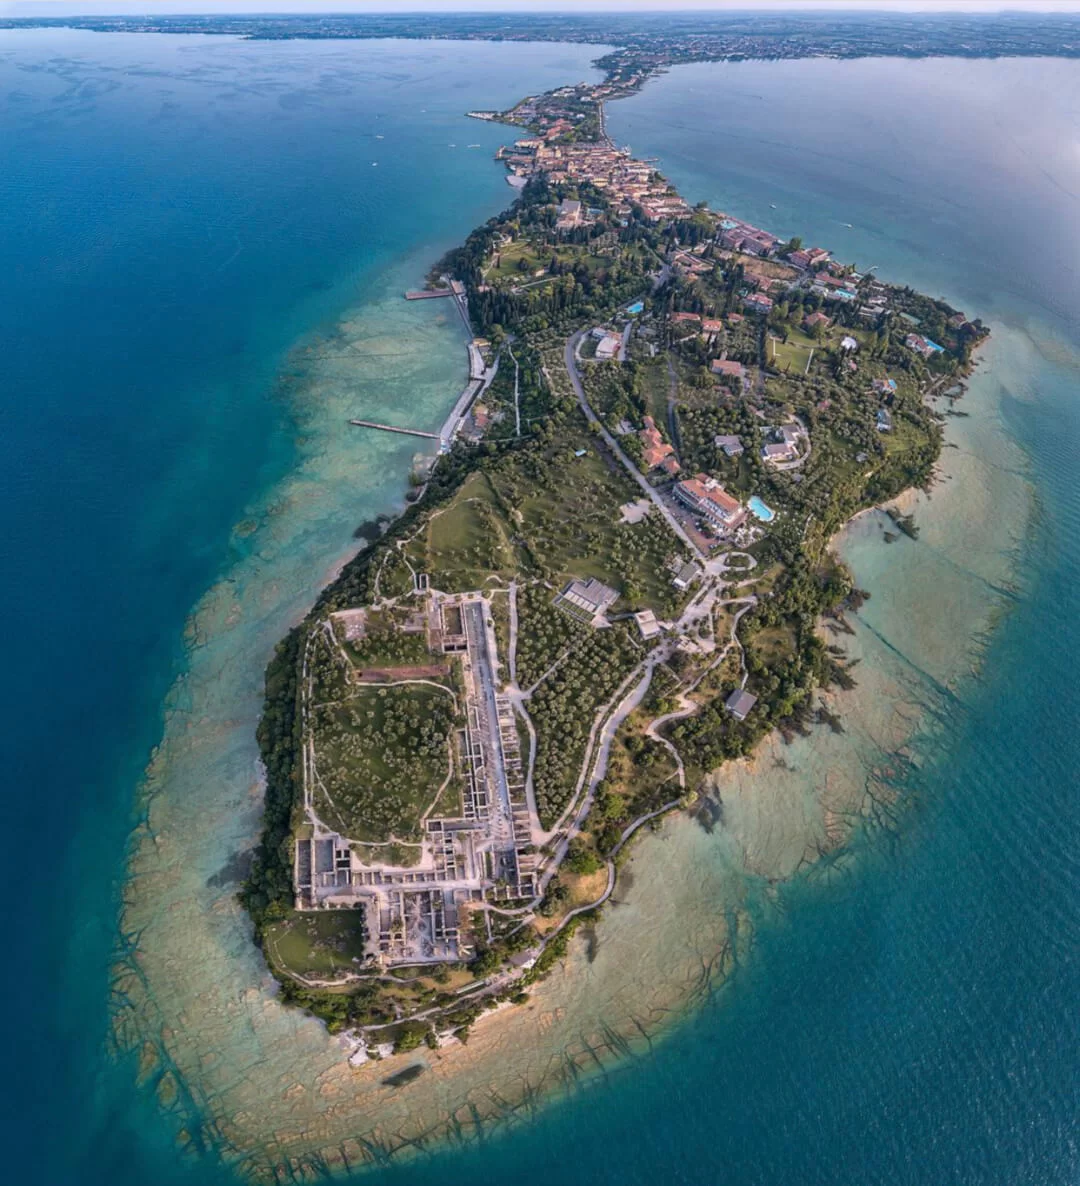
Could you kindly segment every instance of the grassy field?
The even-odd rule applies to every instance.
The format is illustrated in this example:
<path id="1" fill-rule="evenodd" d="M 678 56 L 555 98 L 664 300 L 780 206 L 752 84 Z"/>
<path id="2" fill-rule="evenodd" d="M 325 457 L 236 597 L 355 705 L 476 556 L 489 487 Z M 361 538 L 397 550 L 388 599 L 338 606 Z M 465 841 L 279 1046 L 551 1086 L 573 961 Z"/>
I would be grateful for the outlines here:
<path id="1" fill-rule="evenodd" d="M 433 585 L 446 592 L 462 592 L 482 588 L 493 575 L 506 579 L 514 574 L 518 566 L 509 526 L 498 507 L 490 483 L 482 473 L 474 473 L 466 480 L 448 508 L 430 519 L 425 531 L 409 545 L 409 555 L 414 564 L 433 575 Z"/>
<path id="2" fill-rule="evenodd" d="M 801 374 L 805 373 L 812 353 L 820 345 L 798 330 L 789 330 L 787 343 L 769 335 L 769 360 L 778 370 Z"/>
<path id="3" fill-rule="evenodd" d="M 796 643 L 794 632 L 790 626 L 779 625 L 760 630 L 749 639 L 749 648 L 758 659 L 765 664 L 770 666 L 781 660 L 794 656 Z"/>
<path id="4" fill-rule="evenodd" d="M 365 688 L 354 692 L 348 699 L 312 708 L 310 723 L 315 754 L 316 783 L 313 796 L 317 813 L 324 822 L 352 839 L 370 842 L 420 838 L 422 821 L 450 770 L 449 741 L 455 718 L 452 695 L 435 687 L 419 684 Z"/>
<path id="5" fill-rule="evenodd" d="M 640 366 L 638 373 L 647 404 L 648 411 L 658 425 L 667 426 L 667 406 L 670 384 L 669 371 L 666 357 L 660 356 Z"/>
<path id="6" fill-rule="evenodd" d="M 485 280 L 492 285 L 501 281 L 524 282 L 534 278 L 533 273 L 537 270 L 547 266 L 551 258 L 550 247 L 537 248 L 526 239 L 518 239 L 498 249 L 497 255 L 499 263 L 488 270 Z"/>
<path id="7" fill-rule="evenodd" d="M 535 273 L 549 266 L 554 255 L 562 267 L 577 268 L 583 266 L 592 274 L 614 263 L 611 257 L 592 255 L 585 246 L 564 243 L 535 245 L 527 239 L 519 239 L 501 248 L 497 252 L 499 263 L 488 270 L 485 277 L 488 284 L 511 285 L 530 282 L 539 278 Z"/>
<path id="8" fill-rule="evenodd" d="M 355 970 L 354 960 L 362 959 L 365 952 L 365 923 L 364 910 L 329 910 L 317 913 L 295 913 L 285 920 L 269 925 L 266 948 L 272 960 L 286 971 L 309 978 L 333 978 L 344 971 Z"/>

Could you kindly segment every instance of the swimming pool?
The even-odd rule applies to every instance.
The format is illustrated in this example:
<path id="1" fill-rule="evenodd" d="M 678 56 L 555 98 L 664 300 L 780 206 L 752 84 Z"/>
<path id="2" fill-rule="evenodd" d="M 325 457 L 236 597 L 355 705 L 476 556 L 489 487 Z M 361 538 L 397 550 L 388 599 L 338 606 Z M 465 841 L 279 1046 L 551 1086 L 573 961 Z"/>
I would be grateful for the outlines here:
<path id="1" fill-rule="evenodd" d="M 643 302 L 637 302 L 627 307 L 627 313 L 634 315 L 639 314 L 643 311 L 644 307 Z"/>
<path id="2" fill-rule="evenodd" d="M 770 508 L 755 494 L 748 501 L 747 506 L 751 513 L 758 519 L 764 522 L 771 522 L 775 517 L 775 512 Z"/>

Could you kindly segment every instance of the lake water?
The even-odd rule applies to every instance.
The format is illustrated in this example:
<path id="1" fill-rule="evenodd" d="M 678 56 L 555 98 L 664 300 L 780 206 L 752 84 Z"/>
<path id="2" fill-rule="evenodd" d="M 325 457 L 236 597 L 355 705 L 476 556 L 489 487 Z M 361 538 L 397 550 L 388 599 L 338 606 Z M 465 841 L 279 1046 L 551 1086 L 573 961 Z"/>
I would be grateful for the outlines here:
<path id="1" fill-rule="evenodd" d="M 719 776 L 723 820 L 712 834 L 681 820 L 642 842 L 591 954 L 582 946 L 517 1017 L 482 1023 L 469 1046 L 397 1093 L 347 1074 L 321 1027 L 277 1006 L 231 893 L 259 817 L 252 731 L 268 649 L 347 551 L 357 522 L 401 504 L 411 446 L 343 431 L 348 413 L 436 426 L 465 377 L 460 328 L 441 311 L 399 300 L 435 256 L 512 196 L 489 155 L 506 134 L 459 114 L 589 75 L 584 47 L 285 43 L 43 32 L 0 35 L 4 377 L 4 613 L 15 666 L 5 694 L 12 856 L 5 1146 L 9 1176 L 24 1183 L 209 1183 L 300 1156 L 311 1166 L 378 1155 L 401 1134 L 455 1112 L 462 1141 L 475 1135 L 469 1112 L 518 1122 L 482 1126 L 487 1137 L 376 1171 L 378 1181 L 502 1183 L 540 1174 L 552 1182 L 1071 1183 L 1076 1180 L 1078 929 L 1077 547 L 1080 359 L 1080 64 L 1067 62 L 795 62 L 678 68 L 608 112 L 612 134 L 659 162 L 684 193 L 951 299 L 996 331 L 943 458 L 946 481 L 914 501 L 921 539 L 887 544 L 878 517 L 862 517 L 841 544 L 871 598 L 848 645 L 861 660 L 841 736 L 826 730 Z M 521 1091 L 588 1063 L 601 1067 L 555 1101 L 513 1109 Z M 853 790 L 873 797 L 853 840 L 837 852 Z M 128 1055 L 106 1058 L 110 1015 Z M 803 857 L 821 847 L 833 855 L 808 874 Z M 121 908 L 124 959 L 111 960 Z M 649 1041 L 620 1037 L 632 1016 Z"/>

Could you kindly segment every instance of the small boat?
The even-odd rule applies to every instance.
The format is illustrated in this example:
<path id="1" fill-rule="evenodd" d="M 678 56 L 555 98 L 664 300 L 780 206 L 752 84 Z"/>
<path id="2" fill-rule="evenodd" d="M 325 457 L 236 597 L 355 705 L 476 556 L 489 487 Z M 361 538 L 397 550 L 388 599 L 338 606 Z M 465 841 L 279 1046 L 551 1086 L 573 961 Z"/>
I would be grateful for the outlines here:
<path id="1" fill-rule="evenodd" d="M 776 210 L 778 208 L 776 204 L 770 204 L 770 209 Z"/>
<path id="2" fill-rule="evenodd" d="M 370 163 L 372 167 L 377 167 L 378 165 L 378 161 L 374 161 Z"/>
<path id="3" fill-rule="evenodd" d="M 376 139 L 381 140 L 385 137 L 381 134 L 376 134 Z"/>
<path id="4" fill-rule="evenodd" d="M 853 229 L 853 224 L 849 223 L 844 223 L 843 226 L 848 229 Z"/>

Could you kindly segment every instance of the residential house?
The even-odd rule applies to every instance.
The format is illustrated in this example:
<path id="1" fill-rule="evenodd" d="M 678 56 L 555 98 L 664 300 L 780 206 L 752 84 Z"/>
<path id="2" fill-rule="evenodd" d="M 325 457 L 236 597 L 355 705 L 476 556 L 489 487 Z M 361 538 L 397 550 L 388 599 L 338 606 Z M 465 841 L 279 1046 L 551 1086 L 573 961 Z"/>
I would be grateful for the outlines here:
<path id="1" fill-rule="evenodd" d="M 879 432 L 888 432 L 892 430 L 893 426 L 893 422 L 891 414 L 887 408 L 879 408 L 876 414 L 876 425 Z"/>
<path id="2" fill-rule="evenodd" d="M 801 249 L 790 253 L 787 257 L 788 262 L 803 270 L 809 270 L 822 267 L 829 259 L 829 252 L 819 248 Z"/>
<path id="3" fill-rule="evenodd" d="M 744 453 L 744 447 L 738 435 L 717 435 L 714 439 L 715 446 L 723 451 L 727 457 L 733 458 Z"/>
<path id="4" fill-rule="evenodd" d="M 733 692 L 725 699 L 725 708 L 736 720 L 741 721 L 745 720 L 747 716 L 756 703 L 757 697 L 741 689 Z"/>
<path id="5" fill-rule="evenodd" d="M 595 359 L 599 361 L 610 361 L 615 359 L 621 347 L 621 337 L 616 334 L 608 334 L 598 342 L 595 353 Z"/>
<path id="6" fill-rule="evenodd" d="M 743 305 L 744 309 L 753 312 L 767 314 L 773 309 L 773 301 L 768 297 L 758 293 L 753 293 L 744 298 Z"/>
<path id="7" fill-rule="evenodd" d="M 896 382 L 890 378 L 886 378 L 873 380 L 872 385 L 872 391 L 885 399 L 896 394 L 897 388 Z"/>
<path id="8" fill-rule="evenodd" d="M 702 568 L 696 563 L 691 561 L 682 565 L 676 572 L 672 581 L 673 586 L 680 591 L 686 591 L 702 574 Z"/>
<path id="9" fill-rule="evenodd" d="M 785 425 L 771 431 L 770 438 L 762 447 L 761 456 L 764 461 L 772 463 L 784 463 L 796 460 L 798 456 L 798 443 L 802 434 L 798 428 L 790 425 Z"/>
<path id="10" fill-rule="evenodd" d="M 633 618 L 639 629 L 643 640 L 648 641 L 658 636 L 661 632 L 661 628 L 652 609 L 634 613 Z"/>
<path id="11" fill-rule="evenodd" d="M 905 345 L 925 358 L 929 358 L 936 353 L 942 353 L 944 348 L 931 340 L 915 333 L 910 333 L 905 339 Z"/>
<path id="12" fill-rule="evenodd" d="M 665 442 L 651 415 L 646 415 L 644 419 L 644 427 L 639 434 L 643 447 L 642 458 L 648 470 L 658 467 L 674 452 L 671 444 Z"/>
<path id="13" fill-rule="evenodd" d="M 820 311 L 815 311 L 803 318 L 802 326 L 807 333 L 811 333 L 819 326 L 826 327 L 831 323 L 831 319 L 824 313 Z"/>
<path id="14" fill-rule="evenodd" d="M 722 359 L 716 359 L 711 362 L 710 369 L 712 374 L 724 378 L 729 378 L 744 381 L 746 373 L 743 364 L 734 360 Z"/>

